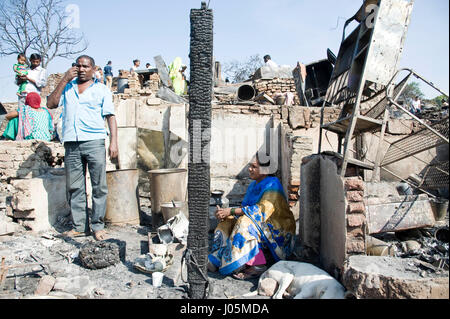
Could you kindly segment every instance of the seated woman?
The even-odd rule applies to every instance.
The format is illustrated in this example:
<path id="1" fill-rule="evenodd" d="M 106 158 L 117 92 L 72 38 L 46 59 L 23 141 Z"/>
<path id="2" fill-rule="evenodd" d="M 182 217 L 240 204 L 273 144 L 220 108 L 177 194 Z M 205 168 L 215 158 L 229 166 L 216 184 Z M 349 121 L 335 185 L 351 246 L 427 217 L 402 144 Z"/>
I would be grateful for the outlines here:
<path id="1" fill-rule="evenodd" d="M 249 186 L 240 208 L 217 208 L 216 217 L 221 221 L 215 231 L 213 244 L 209 256 L 208 270 L 216 271 L 218 267 L 220 273 L 224 275 L 233 274 L 233 278 L 241 280 L 258 277 L 267 269 L 265 256 L 263 250 L 269 251 L 275 262 L 287 258 L 293 251 L 295 231 L 295 219 L 290 209 L 280 181 L 277 177 L 268 176 L 268 165 L 262 166 L 257 154 L 250 164 L 249 169 L 250 178 L 254 180 Z"/>
<path id="2" fill-rule="evenodd" d="M 18 110 L 9 112 L 5 117 L 9 121 L 4 133 L 3 136 L 8 139 L 17 140 L 27 140 L 36 139 L 50 141 L 52 138 L 54 130 L 52 117 L 49 111 L 45 108 L 41 106 L 41 98 L 39 94 L 35 92 L 31 92 L 26 95 L 25 105 L 19 108 Z"/>

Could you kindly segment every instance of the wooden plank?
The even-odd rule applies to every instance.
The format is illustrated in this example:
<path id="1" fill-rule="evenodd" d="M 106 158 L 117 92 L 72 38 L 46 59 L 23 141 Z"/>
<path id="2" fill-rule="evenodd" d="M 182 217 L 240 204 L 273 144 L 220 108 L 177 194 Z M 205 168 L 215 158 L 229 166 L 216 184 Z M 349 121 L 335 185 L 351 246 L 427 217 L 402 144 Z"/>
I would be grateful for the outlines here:
<path id="1" fill-rule="evenodd" d="M 382 153 L 382 145 L 384 141 L 385 134 L 387 122 L 389 117 L 389 113 L 388 109 L 385 109 L 384 112 L 383 122 L 382 126 L 379 140 L 378 144 L 378 148 L 376 156 L 376 158 L 374 166 L 374 170 L 371 181 L 374 182 L 379 181 L 380 179 L 379 175 L 380 171 L 380 162 L 381 164 L 383 154 Z"/>
<path id="2" fill-rule="evenodd" d="M 382 121 L 367 117 L 363 116 L 357 116 L 356 118 L 355 133 L 359 133 L 376 130 L 380 129 L 382 126 Z M 324 129 L 340 134 L 346 133 L 351 120 L 353 116 L 349 116 L 338 120 L 334 122 L 323 125 Z"/>
<path id="3" fill-rule="evenodd" d="M 386 198 L 369 198 L 366 207 L 366 214 L 369 234 L 373 234 L 389 232 L 393 232 L 417 228 L 430 227 L 434 225 L 435 221 L 430 202 L 426 196 L 414 195 L 416 196 L 409 196 L 397 197 L 392 199 L 386 203 Z"/>
<path id="4" fill-rule="evenodd" d="M 357 166 L 360 168 L 365 169 L 372 170 L 374 167 L 374 165 L 370 163 L 367 163 L 357 159 L 353 158 L 348 158 L 347 161 L 349 164 Z M 343 155 L 342 154 L 330 151 L 326 151 L 322 154 L 334 156 L 342 160 L 344 159 Z"/>

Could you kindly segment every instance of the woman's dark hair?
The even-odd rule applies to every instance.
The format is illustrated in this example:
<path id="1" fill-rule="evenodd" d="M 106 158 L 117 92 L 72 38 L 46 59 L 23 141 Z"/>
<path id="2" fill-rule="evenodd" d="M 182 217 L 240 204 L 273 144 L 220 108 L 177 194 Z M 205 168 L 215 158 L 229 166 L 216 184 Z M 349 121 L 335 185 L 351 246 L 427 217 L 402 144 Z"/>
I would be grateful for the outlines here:
<path id="1" fill-rule="evenodd" d="M 32 55 L 31 53 L 30 60 L 42 60 L 42 59 L 41 55 L 34 53 Z"/>

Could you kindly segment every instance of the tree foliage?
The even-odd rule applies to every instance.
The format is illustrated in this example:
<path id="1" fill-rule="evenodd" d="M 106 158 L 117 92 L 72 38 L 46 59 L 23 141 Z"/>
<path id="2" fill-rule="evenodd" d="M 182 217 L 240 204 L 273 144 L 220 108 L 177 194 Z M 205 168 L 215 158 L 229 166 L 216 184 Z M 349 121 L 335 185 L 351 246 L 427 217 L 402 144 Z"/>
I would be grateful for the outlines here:
<path id="1" fill-rule="evenodd" d="M 0 56 L 13 55 L 24 52 L 28 58 L 29 53 L 39 53 L 42 57 L 42 67 L 47 67 L 48 63 L 56 57 L 71 58 L 80 53 L 86 50 L 88 45 L 83 34 L 78 33 L 70 22 L 72 18 L 71 12 L 67 12 L 63 6 L 63 0 L 2 0 L 0 4 Z"/>
<path id="2" fill-rule="evenodd" d="M 431 100 L 432 103 L 439 107 L 442 107 L 443 101 L 448 101 L 448 97 L 444 95 L 440 95 Z"/>
<path id="3" fill-rule="evenodd" d="M 420 88 L 420 84 L 417 82 L 411 82 L 409 83 L 408 83 L 400 96 L 400 100 L 401 99 L 409 106 L 417 95 L 420 99 L 423 99 L 424 95 Z"/>
<path id="4" fill-rule="evenodd" d="M 263 65 L 263 60 L 258 53 L 249 57 L 247 61 L 240 62 L 242 61 L 233 60 L 229 62 L 224 63 L 223 68 L 223 72 L 228 79 L 233 83 L 239 83 L 244 81 L 248 79 L 253 75 L 255 71 Z"/>

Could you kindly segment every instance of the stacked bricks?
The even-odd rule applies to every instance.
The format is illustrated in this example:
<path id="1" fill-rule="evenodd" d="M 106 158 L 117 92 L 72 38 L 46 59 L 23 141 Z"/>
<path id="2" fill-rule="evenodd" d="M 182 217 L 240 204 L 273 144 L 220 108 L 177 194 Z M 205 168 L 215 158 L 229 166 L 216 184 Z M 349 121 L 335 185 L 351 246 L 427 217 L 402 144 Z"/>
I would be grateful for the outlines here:
<path id="1" fill-rule="evenodd" d="M 160 78 L 159 74 L 155 73 L 154 73 L 150 75 L 149 80 L 149 87 L 153 92 L 157 92 L 159 90 L 160 86 Z"/>
<path id="2" fill-rule="evenodd" d="M 338 120 L 341 110 L 339 107 L 326 107 L 324 108 L 324 112 L 323 123 L 325 124 L 334 122 Z M 311 113 L 311 117 L 312 127 L 320 126 L 321 112 L 321 108 L 319 107 L 310 107 Z"/>
<path id="3" fill-rule="evenodd" d="M 253 82 L 255 90 L 256 90 L 257 94 L 265 93 L 273 99 L 275 99 L 276 93 L 281 93 L 290 92 L 294 93 L 294 105 L 300 105 L 300 101 L 297 93 L 294 79 L 283 79 L 275 78 L 273 79 L 258 79 Z"/>
<path id="4" fill-rule="evenodd" d="M 295 206 L 298 201 L 299 197 L 300 177 L 300 170 L 297 168 L 301 167 L 302 159 L 313 154 L 313 140 L 311 137 L 303 136 L 289 136 L 291 145 L 290 167 L 289 166 L 290 173 L 288 189 L 288 195 L 289 203 L 290 207 Z"/>
<path id="5" fill-rule="evenodd" d="M 292 180 L 288 186 L 288 191 L 289 207 L 293 208 L 298 201 L 299 197 L 300 181 L 296 180 L 293 181 Z"/>
<path id="6" fill-rule="evenodd" d="M 0 181 L 4 183 L 6 181 L 11 178 L 29 178 L 38 176 L 46 173 L 50 168 L 63 166 L 64 153 L 64 149 L 63 145 L 59 143 L 32 140 L 28 141 L 4 141 L 0 142 Z"/>
<path id="7" fill-rule="evenodd" d="M 281 110 L 280 106 L 276 105 L 257 105 L 259 104 L 251 105 L 238 105 L 216 104 L 212 104 L 212 108 L 213 112 L 222 112 L 238 114 L 251 114 L 268 115 L 272 115 L 274 119 L 281 119 Z"/>
<path id="8" fill-rule="evenodd" d="M 364 198 L 364 183 L 361 177 L 352 177 L 344 179 L 344 184 L 347 207 L 346 208 L 347 231 L 346 254 L 351 255 L 366 254 L 365 240 L 366 226 L 366 220 Z"/>

